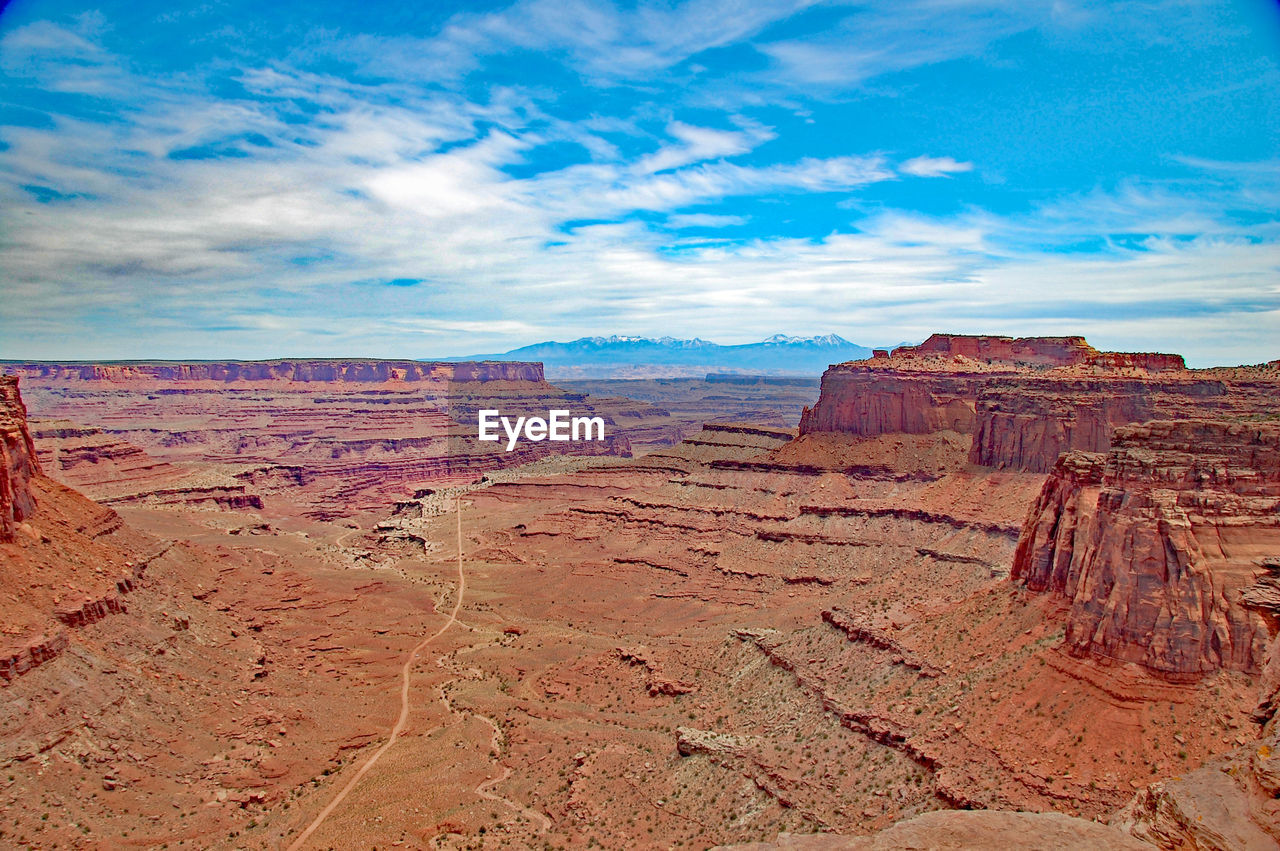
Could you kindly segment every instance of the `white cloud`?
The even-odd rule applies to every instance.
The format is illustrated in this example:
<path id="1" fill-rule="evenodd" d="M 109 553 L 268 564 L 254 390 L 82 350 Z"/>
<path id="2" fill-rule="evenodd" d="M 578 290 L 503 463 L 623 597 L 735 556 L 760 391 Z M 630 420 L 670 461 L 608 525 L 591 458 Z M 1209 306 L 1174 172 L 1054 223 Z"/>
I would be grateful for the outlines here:
<path id="1" fill-rule="evenodd" d="M 764 141 L 773 137 L 773 133 L 765 128 L 753 127 L 746 131 L 728 131 L 694 126 L 674 121 L 667 129 L 681 144 L 662 147 L 656 152 L 640 159 L 632 169 L 639 174 L 652 174 L 707 160 L 723 158 L 748 152 Z"/>
<path id="2" fill-rule="evenodd" d="M 973 164 L 969 162 L 959 162 L 951 157 L 939 157 L 919 156 L 903 162 L 898 169 L 905 174 L 920 177 L 948 177 L 952 174 L 968 172 L 973 169 Z"/>
<path id="3" fill-rule="evenodd" d="M 748 217 L 732 215 L 721 215 L 702 213 L 691 213 L 689 214 L 675 214 L 667 216 L 667 223 L 670 227 L 677 228 L 699 227 L 712 228 L 739 226 L 745 224 L 749 221 Z"/>
<path id="4" fill-rule="evenodd" d="M 764 194 L 783 205 L 800 193 L 848 193 L 905 175 L 937 178 L 974 168 L 949 156 L 917 156 L 894 167 L 877 154 L 813 157 L 775 163 L 763 157 L 776 130 L 743 120 L 735 100 L 689 124 L 660 111 L 567 122 L 546 114 L 554 94 L 508 89 L 469 99 L 450 87 L 482 51 L 514 44 L 563 49 L 590 76 L 639 75 L 757 31 L 793 5 L 701 3 L 618 12 L 587 4 L 529 2 L 500 15 L 462 16 L 431 43 L 453 46 L 432 56 L 421 40 L 356 39 L 343 46 L 370 66 L 406 75 L 391 84 L 357 83 L 280 64 L 243 71 L 239 80 L 261 100 L 221 101 L 187 81 L 132 78 L 81 31 L 17 30 L 5 38 L 6 61 L 66 88 L 79 80 L 47 57 L 64 48 L 108 71 L 103 96 L 121 99 L 120 121 L 100 123 L 60 116 L 51 127 L 8 128 L 0 163 L 0 342 L 7 355 L 56 357 L 344 355 L 425 356 L 499 350 L 535 340 L 627 329 L 744 343 L 789 327 L 836 331 L 860 342 L 888 342 L 938 330 L 1088 334 L 1100 343 L 1169 347 L 1172 338 L 1194 355 L 1255 352 L 1280 335 L 1280 258 L 1274 224 L 1238 225 L 1230 210 L 1277 208 L 1276 163 L 1183 162 L 1189 168 L 1234 176 L 1217 190 L 1135 181 L 1057 200 L 1013 217 L 968 210 L 944 219 L 892 211 L 856 218 L 844 232 L 737 242 L 685 239 L 669 229 L 742 225 L 749 218 L 715 203 Z M 823 43 L 776 45 L 777 71 L 847 78 L 979 48 L 1008 27 L 993 5 L 989 19 L 912 50 L 829 56 Z M 573 141 L 590 152 L 588 162 L 512 177 L 547 141 Z M 250 156 L 178 160 L 173 152 L 210 146 L 234 148 Z M 17 186 L 37 185 L 80 198 L 39 205 Z M 873 14 L 868 26 L 889 47 L 901 36 Z M 1089 256 L 1060 250 L 1083 238 L 1105 241 Z M 947 19 L 952 1 L 920 5 Z M 295 104 L 305 104 L 316 115 L 299 124 Z M 402 278 L 424 283 L 390 288 L 380 282 Z"/>

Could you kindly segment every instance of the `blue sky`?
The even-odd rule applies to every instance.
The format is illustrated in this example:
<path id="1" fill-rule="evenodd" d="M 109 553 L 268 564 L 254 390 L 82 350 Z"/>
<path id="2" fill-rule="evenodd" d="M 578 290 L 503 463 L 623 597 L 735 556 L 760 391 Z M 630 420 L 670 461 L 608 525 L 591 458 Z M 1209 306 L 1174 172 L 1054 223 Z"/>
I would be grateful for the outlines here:
<path id="1" fill-rule="evenodd" d="M 836 333 L 865 345 L 921 338 L 933 331 L 1085 335 L 1102 348 L 1181 351 L 1199 366 L 1280 358 L 1280 3 L 915 0 L 833 3 L 708 0 L 621 3 L 539 0 L 512 3 L 209 2 L 194 8 L 139 2 L 100 5 L 14 0 L 0 17 L 0 357 L 47 358 L 350 356 L 426 357 L 502 350 L 535 341 L 614 333 L 750 342 L 774 333 Z"/>

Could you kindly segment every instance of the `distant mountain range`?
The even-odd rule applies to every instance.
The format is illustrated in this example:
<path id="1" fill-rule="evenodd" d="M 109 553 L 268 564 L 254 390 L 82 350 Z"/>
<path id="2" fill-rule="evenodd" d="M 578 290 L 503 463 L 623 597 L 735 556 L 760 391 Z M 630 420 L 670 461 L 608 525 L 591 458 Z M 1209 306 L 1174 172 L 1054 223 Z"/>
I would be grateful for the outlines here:
<path id="1" fill-rule="evenodd" d="M 496 354 L 469 355 L 448 360 L 514 360 L 543 362 L 548 378 L 625 378 L 692 377 L 714 372 L 771 375 L 820 375 L 830 364 L 870 357 L 872 349 L 849 341 L 834 334 L 806 337 L 795 337 L 778 334 L 756 343 L 725 346 L 701 339 L 651 338 L 630 336 L 586 337 L 568 342 L 543 342 Z"/>

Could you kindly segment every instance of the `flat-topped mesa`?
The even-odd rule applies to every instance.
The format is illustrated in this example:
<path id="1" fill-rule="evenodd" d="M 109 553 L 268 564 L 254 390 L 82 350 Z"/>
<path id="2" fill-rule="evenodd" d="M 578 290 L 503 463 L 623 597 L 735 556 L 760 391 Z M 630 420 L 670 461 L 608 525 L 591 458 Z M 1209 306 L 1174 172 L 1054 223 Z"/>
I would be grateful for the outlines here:
<path id="1" fill-rule="evenodd" d="M 1230 391 L 1225 381 L 1186 370 L 1181 356 L 1172 354 L 1099 352 L 1079 336 L 1022 338 L 935 334 L 919 346 L 898 347 L 889 355 L 833 366 L 824 374 L 819 402 L 803 414 L 799 433 L 840 432 L 863 436 L 897 433 L 922 434 L 949 430 L 973 437 L 968 462 L 983 466 L 1044 473 L 1050 470 L 1060 453 L 1072 450 L 1107 451 L 1114 427 L 1153 418 L 1220 414 L 1233 405 L 1222 400 Z"/>
<path id="2" fill-rule="evenodd" d="M 1180 420 L 1117 428 L 1108 454 L 1068 452 L 1059 459 L 1028 516 L 1015 554 L 1012 578 L 1032 590 L 1058 594 L 1071 602 L 1065 641 L 1071 652 L 1132 662 L 1171 678 L 1203 675 L 1223 668 L 1255 673 L 1262 669 L 1270 636 L 1280 627 L 1280 595 L 1276 595 L 1278 565 L 1265 559 L 1280 552 L 1280 423 L 1246 423 L 1217 420 Z"/>
<path id="3" fill-rule="evenodd" d="M 351 383 L 430 382 L 544 381 L 543 365 L 536 362 L 425 362 L 406 360 L 353 359 L 349 360 L 315 359 L 287 359 L 264 361 L 187 362 L 90 362 L 4 363 L 0 367 L 6 372 L 35 379 L 65 382 L 101 382 L 126 384 L 156 382 L 206 383 L 263 382 Z"/>
<path id="4" fill-rule="evenodd" d="M 1099 353 L 1080 336 L 1016 338 L 991 335 L 964 335 L 935 333 L 918 346 L 901 346 L 892 351 L 891 358 L 932 357 L 962 357 L 989 362 L 995 361 L 1019 364 L 1049 366 L 1067 366 L 1088 361 Z"/>
<path id="5" fill-rule="evenodd" d="M 31 476 L 39 474 L 40 470 L 26 418 L 26 410 L 19 394 L 17 376 L 0 376 L 0 542 L 12 541 L 16 526 L 35 511 L 35 502 L 30 486 Z"/>
<path id="6" fill-rule="evenodd" d="M 1158 353 L 1102 352 L 1089 345 L 1083 336 L 1013 338 L 1004 336 L 940 334 L 935 333 L 919 346 L 903 346 L 893 350 L 889 359 L 914 358 L 962 358 L 989 363 L 1000 363 L 1028 367 L 1062 367 L 1084 365 L 1110 369 L 1139 369 L 1153 372 L 1186 369 L 1181 355 Z"/>
<path id="7" fill-rule="evenodd" d="M 1149 372 L 1165 372 L 1186 370 L 1185 360 L 1182 355 L 1164 353 L 1098 352 L 1088 361 L 1089 365 L 1107 369 L 1138 370 Z"/>

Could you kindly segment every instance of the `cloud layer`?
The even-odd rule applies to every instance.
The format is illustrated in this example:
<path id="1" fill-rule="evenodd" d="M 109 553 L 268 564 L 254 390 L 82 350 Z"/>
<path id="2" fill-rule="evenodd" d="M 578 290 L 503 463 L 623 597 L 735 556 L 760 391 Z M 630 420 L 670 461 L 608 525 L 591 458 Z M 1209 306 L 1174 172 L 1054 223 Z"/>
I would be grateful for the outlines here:
<path id="1" fill-rule="evenodd" d="M 1182 349 L 1199 361 L 1254 361 L 1280 356 L 1280 161 L 1248 155 L 1232 138 L 1196 151 L 1152 148 L 1138 170 L 1119 153 L 1105 176 L 1033 147 L 1011 152 L 995 105 L 950 103 L 956 73 L 1012 82 L 1046 43 L 1090 69 L 1099 56 L 1090 28 L 1115 24 L 1089 5 L 914 2 L 904 5 L 702 2 L 609 6 L 534 0 L 484 14 L 460 11 L 413 32 L 354 32 L 336 17 L 280 43 L 237 42 L 238 62 L 165 56 L 128 48 L 110 14 L 0 21 L 0 56 L 9 106 L 0 133 L 0 354 L 5 357 L 259 357 L 293 355 L 439 356 L 601 333 L 671 334 L 740 343 L 772 334 L 831 332 L 869 344 L 921 337 L 933 330 L 1087 334 L 1101 346 Z M 1255 56 L 1235 82 L 1268 99 L 1275 64 Z M 960 107 L 992 112 L 977 134 L 958 135 L 937 117 Z"/>

